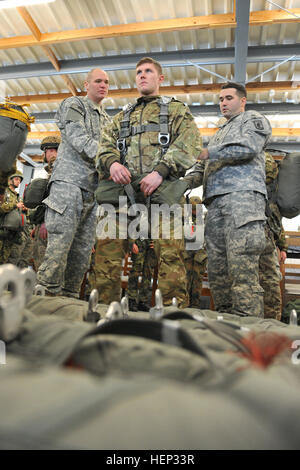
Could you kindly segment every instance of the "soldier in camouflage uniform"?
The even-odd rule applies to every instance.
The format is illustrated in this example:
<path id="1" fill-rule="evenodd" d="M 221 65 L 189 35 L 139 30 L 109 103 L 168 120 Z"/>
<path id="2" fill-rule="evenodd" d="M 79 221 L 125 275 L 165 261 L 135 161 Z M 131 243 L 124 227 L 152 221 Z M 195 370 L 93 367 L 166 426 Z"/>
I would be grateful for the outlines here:
<path id="1" fill-rule="evenodd" d="M 187 107 L 176 99 L 159 96 L 159 85 L 164 81 L 160 64 L 150 58 L 143 58 L 136 66 L 136 84 L 140 95 L 135 104 L 128 107 L 114 118 L 112 124 L 106 128 L 102 136 L 101 147 L 99 155 L 98 168 L 101 180 L 111 179 L 116 185 L 116 189 L 122 185 L 128 185 L 137 181 L 135 195 L 137 201 L 146 205 L 152 203 L 172 181 L 176 182 L 196 161 L 201 152 L 201 138 L 195 122 Z M 186 273 L 183 259 L 184 245 L 183 238 L 175 239 L 172 229 L 168 239 L 161 238 L 154 240 L 154 247 L 159 265 L 158 284 L 163 296 L 164 303 L 168 306 L 172 301 L 172 297 L 177 296 L 179 306 L 188 306 L 188 299 Z M 170 139 L 169 143 L 163 143 L 161 128 L 160 110 L 163 102 L 167 108 L 166 131 L 164 135 Z M 122 140 L 121 124 L 127 114 L 131 110 L 128 125 L 129 134 Z M 116 281 L 111 278 L 111 285 Z M 123 150 L 119 144 L 124 144 Z M 187 185 L 183 181 L 185 189 Z"/>
<path id="2" fill-rule="evenodd" d="M 65 295 L 78 298 L 82 281 L 89 264 L 90 255 L 95 241 L 96 215 L 96 204 L 94 196 L 98 178 L 95 166 L 95 158 L 98 152 L 101 132 L 109 118 L 103 109 L 101 103 L 108 93 L 108 77 L 106 73 L 98 68 L 89 72 L 85 85 L 88 95 L 84 97 L 75 96 L 62 101 L 56 116 L 62 139 L 50 181 L 50 194 L 43 202 L 46 206 L 45 221 L 48 234 L 48 243 L 44 260 L 39 269 L 37 279 L 40 284 L 45 286 L 47 295 Z"/>
<path id="3" fill-rule="evenodd" d="M 207 267 L 207 253 L 204 247 L 197 250 L 193 250 L 185 249 L 184 258 L 185 266 L 187 274 L 188 284 L 189 300 L 189 307 L 201 308 L 201 299 L 202 283 L 203 277 Z M 201 203 L 201 197 L 193 196 L 189 199 L 189 203 L 192 204 L 192 219 L 193 223 L 192 227 L 194 228 L 196 213 L 196 205 Z"/>
<path id="4" fill-rule="evenodd" d="M 153 247 L 154 246 L 152 241 L 147 239 L 143 240 L 137 239 L 134 244 L 137 248 L 137 252 L 132 249 L 131 252 L 132 267 L 130 270 L 128 277 L 128 283 L 127 292 L 129 303 L 129 309 L 132 311 L 149 311 L 151 304 L 152 291 L 151 287 L 151 283 L 154 267 L 156 266 L 157 262 Z"/>
<path id="5" fill-rule="evenodd" d="M 47 246 L 47 242 L 48 236 L 47 231 L 44 220 L 44 215 L 43 206 L 38 206 L 30 215 L 35 224 L 34 230 L 32 231 L 31 235 L 34 241 L 33 252 L 34 261 L 36 270 L 38 270 L 44 258 Z M 56 136 L 47 136 L 42 140 L 40 148 L 44 152 L 43 156 L 43 160 L 45 164 L 44 170 L 48 173 L 48 180 L 50 178 L 57 155 L 58 148 L 61 142 L 61 138 Z"/>
<path id="6" fill-rule="evenodd" d="M 8 213 L 17 208 L 20 210 L 24 210 L 24 206 L 23 202 L 19 201 L 19 196 L 16 190 L 20 184 L 23 178 L 23 176 L 21 172 L 17 170 L 16 172 L 9 177 L 9 184 L 5 191 L 2 204 L 0 206 L 0 214 L 4 215 Z M 11 253 L 14 248 L 19 252 L 23 241 L 22 234 L 18 232 L 13 232 L 9 231 L 0 241 L 0 264 L 7 263 L 10 257 Z"/>
<path id="7" fill-rule="evenodd" d="M 245 111 L 246 91 L 244 86 L 233 83 L 228 83 L 222 86 L 220 94 L 220 109 L 226 121 L 211 139 L 209 144 L 199 157 L 203 161 L 196 165 L 195 170 L 184 178 L 193 188 L 203 184 L 203 200 L 208 210 L 205 223 L 205 238 L 208 256 L 208 277 L 216 310 L 241 315 L 263 316 L 263 290 L 259 282 L 259 258 L 266 244 L 264 231 L 266 195 L 264 148 L 271 134 L 271 127 L 267 119 L 256 111 Z"/>
<path id="8" fill-rule="evenodd" d="M 260 283 L 264 290 L 264 318 L 274 318 L 280 321 L 282 306 L 282 301 L 280 287 L 281 276 L 279 263 L 278 248 L 280 252 L 280 260 L 285 261 L 287 248 L 287 244 L 285 240 L 284 230 L 282 226 L 281 217 L 276 201 L 278 168 L 277 164 L 273 158 L 269 153 L 265 152 L 266 166 L 266 181 L 268 194 L 267 211 L 266 209 L 267 219 L 267 223 L 265 227 L 266 241 L 266 246 L 259 260 L 259 273 Z"/>

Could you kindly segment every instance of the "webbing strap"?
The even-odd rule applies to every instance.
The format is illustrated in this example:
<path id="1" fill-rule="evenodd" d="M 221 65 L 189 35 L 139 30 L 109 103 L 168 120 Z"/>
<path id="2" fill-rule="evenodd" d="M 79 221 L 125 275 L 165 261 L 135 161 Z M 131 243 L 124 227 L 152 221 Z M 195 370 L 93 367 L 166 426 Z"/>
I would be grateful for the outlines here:
<path id="1" fill-rule="evenodd" d="M 29 131 L 30 129 L 30 123 L 33 123 L 35 120 L 35 118 L 31 116 L 24 110 L 21 111 L 17 109 L 12 108 L 12 107 L 12 103 L 7 104 L 0 104 L 0 116 L 9 117 L 9 118 L 18 120 L 26 124 L 28 128 Z"/>

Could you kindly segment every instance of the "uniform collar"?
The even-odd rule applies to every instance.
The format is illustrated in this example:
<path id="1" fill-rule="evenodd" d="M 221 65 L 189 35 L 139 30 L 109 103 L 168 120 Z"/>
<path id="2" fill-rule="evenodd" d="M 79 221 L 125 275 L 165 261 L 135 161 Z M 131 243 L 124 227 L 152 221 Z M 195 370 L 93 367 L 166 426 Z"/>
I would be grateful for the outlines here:
<path id="1" fill-rule="evenodd" d="M 103 111 L 103 107 L 101 102 L 98 104 L 97 104 L 94 102 L 86 95 L 84 98 L 92 109 L 99 110 L 97 111 L 101 112 Z"/>
<path id="2" fill-rule="evenodd" d="M 139 104 L 143 103 L 147 103 L 158 100 L 160 97 L 160 95 L 156 95 L 152 96 L 152 95 L 150 96 L 141 96 L 138 98 L 137 99 L 137 103 Z"/>

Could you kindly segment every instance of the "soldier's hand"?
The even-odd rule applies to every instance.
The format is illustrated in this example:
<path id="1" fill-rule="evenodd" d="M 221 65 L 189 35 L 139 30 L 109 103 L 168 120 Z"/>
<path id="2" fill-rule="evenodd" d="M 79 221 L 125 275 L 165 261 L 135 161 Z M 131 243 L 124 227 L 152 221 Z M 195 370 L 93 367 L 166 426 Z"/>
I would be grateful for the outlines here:
<path id="1" fill-rule="evenodd" d="M 140 187 L 142 192 L 143 192 L 146 197 L 151 195 L 158 187 L 162 182 L 163 181 L 163 177 L 156 171 L 152 171 L 152 172 L 142 179 L 140 183 Z"/>
<path id="2" fill-rule="evenodd" d="M 39 230 L 39 238 L 42 240 L 47 240 L 48 233 L 46 227 L 45 223 L 42 223 Z"/>
<path id="3" fill-rule="evenodd" d="M 133 243 L 132 248 L 132 253 L 137 254 L 138 254 L 139 250 L 139 249 L 136 243 Z"/>
<path id="4" fill-rule="evenodd" d="M 117 162 L 114 162 L 110 167 L 110 172 L 111 178 L 115 183 L 120 184 L 129 184 L 131 181 L 131 174 L 127 168 L 123 165 Z"/>
<path id="5" fill-rule="evenodd" d="M 198 158 L 198 160 L 205 160 L 209 158 L 209 153 L 207 148 L 205 148 L 205 150 L 204 148 Z"/>

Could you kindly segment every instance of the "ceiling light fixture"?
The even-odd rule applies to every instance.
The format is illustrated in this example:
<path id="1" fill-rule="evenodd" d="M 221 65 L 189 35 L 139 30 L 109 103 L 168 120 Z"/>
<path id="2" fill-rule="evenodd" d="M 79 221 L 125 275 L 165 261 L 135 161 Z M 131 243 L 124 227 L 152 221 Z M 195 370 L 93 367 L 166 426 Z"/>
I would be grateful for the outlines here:
<path id="1" fill-rule="evenodd" d="M 13 8 L 23 6 L 29 6 L 38 4 L 42 4 L 54 2 L 56 0 L 0 0 L 0 9 Z"/>

